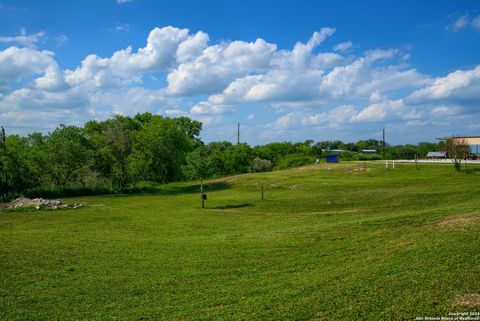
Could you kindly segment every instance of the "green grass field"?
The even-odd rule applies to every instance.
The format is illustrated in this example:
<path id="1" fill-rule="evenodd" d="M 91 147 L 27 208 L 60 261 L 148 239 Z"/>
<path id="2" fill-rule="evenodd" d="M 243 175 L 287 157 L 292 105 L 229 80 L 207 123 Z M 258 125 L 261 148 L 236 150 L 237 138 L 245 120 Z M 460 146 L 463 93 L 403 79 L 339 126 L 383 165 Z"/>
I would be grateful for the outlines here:
<path id="1" fill-rule="evenodd" d="M 311 166 L 276 172 L 240 175 L 216 180 L 207 188 L 206 209 L 201 209 L 198 183 L 170 184 L 154 195 L 87 197 L 74 200 L 89 203 L 86 207 L 74 210 L 28 210 L 0 213 L 0 320 L 189 320 L 412 320 L 420 316 L 443 316 L 456 311 L 480 311 L 480 167 L 469 167 L 471 173 L 455 172 L 452 165 L 421 165 L 417 171 L 413 164 L 397 164 L 395 169 L 385 169 L 381 163 L 368 163 L 364 172 L 362 162 Z M 261 183 L 265 188 L 265 200 L 261 201 Z"/>

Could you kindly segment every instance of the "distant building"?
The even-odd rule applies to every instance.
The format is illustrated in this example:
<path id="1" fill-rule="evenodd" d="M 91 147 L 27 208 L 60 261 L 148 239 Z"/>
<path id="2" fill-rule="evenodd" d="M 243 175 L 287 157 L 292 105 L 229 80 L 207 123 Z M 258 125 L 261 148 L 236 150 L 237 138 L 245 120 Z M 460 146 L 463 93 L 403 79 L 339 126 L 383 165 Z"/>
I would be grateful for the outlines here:
<path id="1" fill-rule="evenodd" d="M 332 155 L 327 155 L 326 158 L 326 162 L 329 163 L 338 163 L 339 161 L 340 156 L 339 155 L 335 155 L 331 154 Z"/>
<path id="2" fill-rule="evenodd" d="M 464 143 L 470 146 L 470 148 L 471 154 L 476 156 L 476 157 L 480 156 L 479 150 L 480 142 L 480 136 L 454 136 L 450 137 L 436 138 L 436 140 L 445 141 L 451 140 Z"/>
<path id="3" fill-rule="evenodd" d="M 447 153 L 443 151 L 444 152 L 428 152 L 426 156 L 426 159 L 434 160 L 435 159 L 446 159 L 447 157 Z"/>
<path id="4" fill-rule="evenodd" d="M 340 155 L 344 153 L 350 152 L 352 151 L 340 149 L 322 149 L 322 152 L 327 152 L 334 155 Z"/>
<path id="5" fill-rule="evenodd" d="M 373 149 L 362 149 L 361 152 L 363 154 L 377 154 L 377 150 Z"/>

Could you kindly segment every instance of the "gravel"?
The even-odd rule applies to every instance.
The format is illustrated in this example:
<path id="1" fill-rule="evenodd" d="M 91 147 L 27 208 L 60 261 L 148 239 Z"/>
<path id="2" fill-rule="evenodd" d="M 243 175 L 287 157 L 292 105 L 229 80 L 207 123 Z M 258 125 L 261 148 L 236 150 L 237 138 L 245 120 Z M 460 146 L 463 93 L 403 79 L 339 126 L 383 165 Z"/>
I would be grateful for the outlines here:
<path id="1" fill-rule="evenodd" d="M 36 209 L 45 208 L 54 209 L 77 208 L 85 205 L 82 203 L 75 203 L 71 204 L 65 203 L 59 200 L 50 200 L 41 198 L 37 198 L 31 199 L 22 197 L 16 199 L 0 208 L 4 210 L 7 209 L 24 208 L 29 207 L 33 207 Z"/>

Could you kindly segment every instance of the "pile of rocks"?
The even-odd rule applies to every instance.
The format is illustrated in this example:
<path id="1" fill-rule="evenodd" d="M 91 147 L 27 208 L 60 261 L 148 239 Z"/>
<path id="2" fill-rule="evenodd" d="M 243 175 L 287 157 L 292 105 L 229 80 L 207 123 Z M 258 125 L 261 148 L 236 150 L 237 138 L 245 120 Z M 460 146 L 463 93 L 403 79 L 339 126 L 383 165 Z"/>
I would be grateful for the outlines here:
<path id="1" fill-rule="evenodd" d="M 83 203 L 78 203 L 71 204 L 65 203 L 59 200 L 51 200 L 40 198 L 31 199 L 22 197 L 16 199 L 9 204 L 8 203 L 7 209 L 10 209 L 26 207 L 33 207 L 37 209 L 43 208 L 58 209 L 62 209 L 71 207 L 78 208 L 84 205 Z"/>

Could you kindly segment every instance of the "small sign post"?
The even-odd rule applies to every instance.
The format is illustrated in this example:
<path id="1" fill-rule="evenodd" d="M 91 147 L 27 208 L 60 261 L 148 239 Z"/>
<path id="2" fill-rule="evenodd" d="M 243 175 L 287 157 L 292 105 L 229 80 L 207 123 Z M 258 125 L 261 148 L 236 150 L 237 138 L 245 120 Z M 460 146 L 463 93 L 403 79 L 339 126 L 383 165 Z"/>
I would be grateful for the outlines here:
<path id="1" fill-rule="evenodd" d="M 204 208 L 204 204 L 205 198 L 203 186 L 203 178 L 201 181 L 201 197 L 202 205 L 202 209 Z"/>

